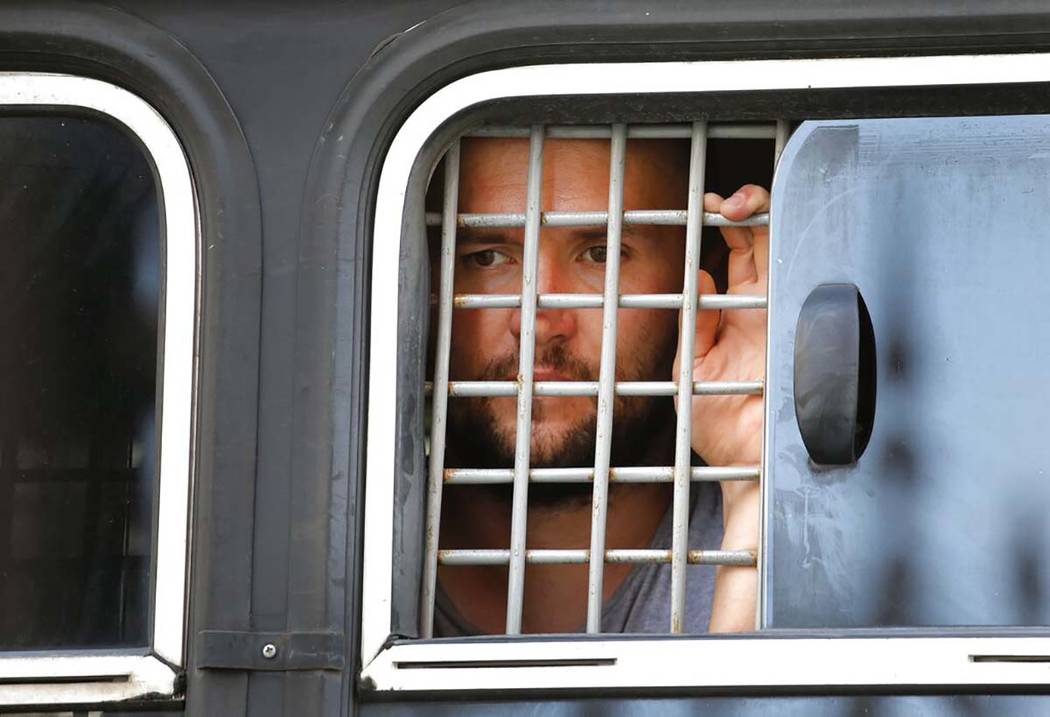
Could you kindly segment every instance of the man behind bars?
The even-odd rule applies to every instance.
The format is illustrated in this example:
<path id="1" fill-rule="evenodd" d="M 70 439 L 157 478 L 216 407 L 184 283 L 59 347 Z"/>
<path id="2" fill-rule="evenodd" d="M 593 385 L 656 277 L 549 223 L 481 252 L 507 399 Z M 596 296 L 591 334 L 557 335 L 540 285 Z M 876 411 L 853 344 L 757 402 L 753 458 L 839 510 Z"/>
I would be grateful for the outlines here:
<path id="1" fill-rule="evenodd" d="M 694 381 L 736 381 L 760 379 L 764 374 L 765 310 L 699 311 L 692 362 Z M 529 140 L 477 138 L 462 141 L 459 212 L 522 212 L 525 205 Z M 456 310 L 450 360 L 450 380 L 516 380 L 522 313 L 517 309 Z M 603 311 L 593 309 L 539 309 L 536 314 L 534 381 L 598 381 Z M 449 398 L 446 462 L 447 467 L 488 468 L 514 466 L 516 398 Z M 543 150 L 542 211 L 604 210 L 609 203 L 610 141 L 547 139 Z M 759 464 L 763 407 L 761 395 L 693 397 L 692 451 L 710 466 L 751 466 Z M 434 635 L 505 632 L 507 600 L 507 566 L 441 566 Z M 693 482 L 690 491 L 689 549 L 757 549 L 759 491 L 753 481 Z M 602 632 L 669 632 L 671 571 L 670 564 L 605 564 Z M 754 567 L 688 566 L 685 633 L 750 630 L 754 628 L 757 579 Z M 595 397 L 542 397 L 532 402 L 531 468 L 594 466 L 597 403 Z M 678 374 L 679 310 L 619 309 L 615 372 L 618 381 L 669 381 Z M 439 543 L 442 549 L 507 549 L 511 530 L 511 485 L 446 486 Z M 455 269 L 455 293 L 514 294 L 522 290 L 523 228 L 459 229 Z M 625 209 L 685 209 L 687 202 L 689 143 L 663 140 L 629 140 L 627 148 L 623 200 Z M 542 228 L 538 264 L 538 293 L 604 293 L 605 227 Z M 671 397 L 618 397 L 614 404 L 611 466 L 673 466 L 676 405 Z M 526 565 L 522 633 L 583 632 L 587 613 L 588 565 Z M 684 227 L 625 225 L 622 232 L 620 294 L 675 293 L 683 289 Z M 671 483 L 610 483 L 605 549 L 671 548 Z M 592 484 L 530 483 L 526 546 L 530 549 L 589 548 L 592 515 Z M 766 227 L 721 229 L 728 248 L 728 293 L 765 294 L 768 233 Z M 745 185 L 728 198 L 706 193 L 703 207 L 735 221 L 768 210 L 769 194 L 759 186 Z M 700 271 L 700 293 L 717 292 L 711 273 Z"/>

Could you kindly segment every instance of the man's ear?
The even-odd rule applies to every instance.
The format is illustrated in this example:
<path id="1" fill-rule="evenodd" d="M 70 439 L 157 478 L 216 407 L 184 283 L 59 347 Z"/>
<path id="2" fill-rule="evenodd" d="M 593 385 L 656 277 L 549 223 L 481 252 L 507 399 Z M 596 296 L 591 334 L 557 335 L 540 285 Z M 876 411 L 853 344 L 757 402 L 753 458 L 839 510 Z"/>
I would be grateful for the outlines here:
<path id="1" fill-rule="evenodd" d="M 694 356 L 699 357 L 705 356 L 715 344 L 718 326 L 720 319 L 720 311 L 716 309 L 697 311 L 696 326 L 696 332 L 694 346 Z M 698 281 L 698 290 L 701 295 L 717 293 L 717 289 L 715 281 L 711 274 L 702 269 L 699 274 Z"/>
<path id="2" fill-rule="evenodd" d="M 700 267 L 713 278 L 718 293 L 725 293 L 728 285 L 728 263 L 729 249 L 717 228 L 713 227 L 704 227 L 702 235 Z"/>
<path id="3" fill-rule="evenodd" d="M 691 363 L 698 357 L 704 357 L 712 348 L 716 342 L 718 326 L 721 312 L 716 309 L 711 310 L 697 311 L 696 316 L 693 356 L 683 358 Z M 717 289 L 713 277 L 706 271 L 700 270 L 698 277 L 698 293 L 702 295 L 716 293 Z M 679 341 L 673 366 L 673 375 L 677 376 L 682 359 L 681 345 Z M 679 320 L 682 315 L 679 311 Z"/>

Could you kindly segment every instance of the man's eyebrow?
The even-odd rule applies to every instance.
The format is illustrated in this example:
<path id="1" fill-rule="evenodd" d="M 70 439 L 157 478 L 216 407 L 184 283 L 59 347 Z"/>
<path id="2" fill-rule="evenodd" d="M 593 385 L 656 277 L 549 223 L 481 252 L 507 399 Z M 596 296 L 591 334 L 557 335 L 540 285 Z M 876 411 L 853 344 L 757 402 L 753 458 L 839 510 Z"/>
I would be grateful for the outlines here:
<path id="1" fill-rule="evenodd" d="M 580 227 L 573 231 L 574 238 L 587 241 L 595 240 L 604 240 L 607 236 L 607 230 L 604 225 L 599 227 Z M 644 235 L 644 227 L 636 225 L 623 225 L 621 231 L 621 237 L 624 238 L 636 237 Z"/>
<path id="2" fill-rule="evenodd" d="M 603 227 L 580 227 L 574 230 L 573 234 L 577 239 L 588 240 L 594 240 L 605 239 L 607 232 L 606 227 L 602 226 Z"/>
<path id="3" fill-rule="evenodd" d="M 520 231 L 516 233 L 512 232 L 501 232 L 490 229 L 469 227 L 462 227 L 457 230 L 457 243 L 482 244 L 482 245 L 495 244 L 521 243 Z"/>
<path id="4" fill-rule="evenodd" d="M 476 245 L 519 244 L 523 242 L 523 229 L 511 228 L 502 230 L 480 227 L 460 227 L 457 231 L 457 243 Z M 605 240 L 607 233 L 606 226 L 597 226 L 587 227 L 574 227 L 571 232 L 574 239 L 586 241 L 594 241 Z M 643 236 L 644 232 L 639 226 L 627 225 L 622 228 L 623 238 Z"/>

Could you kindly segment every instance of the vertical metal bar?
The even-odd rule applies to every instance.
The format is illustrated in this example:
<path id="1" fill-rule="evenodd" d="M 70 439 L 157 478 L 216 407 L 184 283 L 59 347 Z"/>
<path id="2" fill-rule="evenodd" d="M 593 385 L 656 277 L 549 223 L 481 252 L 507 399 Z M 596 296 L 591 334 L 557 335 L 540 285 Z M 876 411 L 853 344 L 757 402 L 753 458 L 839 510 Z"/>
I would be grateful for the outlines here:
<path id="1" fill-rule="evenodd" d="M 543 125 L 533 125 L 530 129 L 530 142 L 523 254 L 521 315 L 520 326 L 516 437 L 506 623 L 506 634 L 519 634 L 521 630 L 523 604 L 529 468 L 531 437 L 531 414 L 533 391 L 538 260 L 540 232 L 542 173 L 544 130 Z"/>
<path id="2" fill-rule="evenodd" d="M 767 460 L 766 430 L 764 425 L 759 467 L 760 475 L 760 517 L 758 524 L 756 565 L 758 584 L 758 592 L 755 604 L 755 616 L 754 625 L 757 630 L 764 624 L 763 618 L 767 592 L 767 576 L 764 556 L 765 536 L 765 517 L 768 513 L 769 491 L 764 477 Z M 778 120 L 776 126 L 774 152 L 774 174 L 778 166 L 783 150 L 791 134 L 791 123 L 786 120 Z M 767 268 L 767 285 L 766 289 L 767 307 L 767 332 L 773 326 L 768 311 L 774 272 L 771 266 Z M 766 362 L 766 376 L 770 376 L 769 365 L 772 354 L 767 351 Z M 773 256 L 767 252 L 767 256 Z"/>
<path id="3" fill-rule="evenodd" d="M 774 168 L 775 170 L 784 147 L 791 134 L 790 123 L 788 120 L 777 120 L 776 125 L 774 151 Z"/>
<path id="4" fill-rule="evenodd" d="M 587 613 L 587 633 L 601 632 L 601 624 L 607 508 L 616 367 L 617 317 L 619 306 L 619 272 L 621 237 L 623 222 L 623 183 L 625 164 L 627 129 L 626 124 L 616 124 L 612 126 L 611 138 L 607 238 L 600 368 L 597 404 L 597 420 L 592 502 L 592 510 Z"/>
<path id="5" fill-rule="evenodd" d="M 437 558 L 442 496 L 451 336 L 453 305 L 456 228 L 460 155 L 460 143 L 458 139 L 445 154 L 444 193 L 440 259 L 441 263 L 438 305 L 437 338 L 433 383 L 429 467 L 425 530 L 424 571 L 421 594 L 421 625 L 423 638 L 432 638 L 436 590 Z"/>
<path id="6" fill-rule="evenodd" d="M 692 375 L 698 288 L 698 276 L 701 245 L 707 124 L 699 120 L 692 125 L 684 271 L 679 348 L 681 357 L 677 379 L 678 410 L 676 432 L 672 525 L 672 564 L 670 633 L 681 633 L 683 628 L 685 603 L 691 455 L 692 393 Z"/>

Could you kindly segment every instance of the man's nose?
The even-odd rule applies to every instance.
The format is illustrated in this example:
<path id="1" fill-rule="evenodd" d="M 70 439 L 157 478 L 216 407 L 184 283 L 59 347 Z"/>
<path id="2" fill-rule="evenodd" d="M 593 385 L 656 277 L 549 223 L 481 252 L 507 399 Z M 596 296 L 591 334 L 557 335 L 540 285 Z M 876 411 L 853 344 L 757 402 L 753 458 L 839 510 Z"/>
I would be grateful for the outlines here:
<path id="1" fill-rule="evenodd" d="M 536 345 L 540 345 L 567 340 L 576 333 L 576 309 L 543 309 L 537 308 L 535 324 Z M 537 293 L 541 296 L 545 294 L 573 293 L 570 268 L 566 266 L 556 257 L 545 252 L 541 249 L 538 265 L 537 284 Z M 521 311 L 515 310 L 511 323 L 511 330 L 515 338 L 520 339 L 521 325 Z"/>

